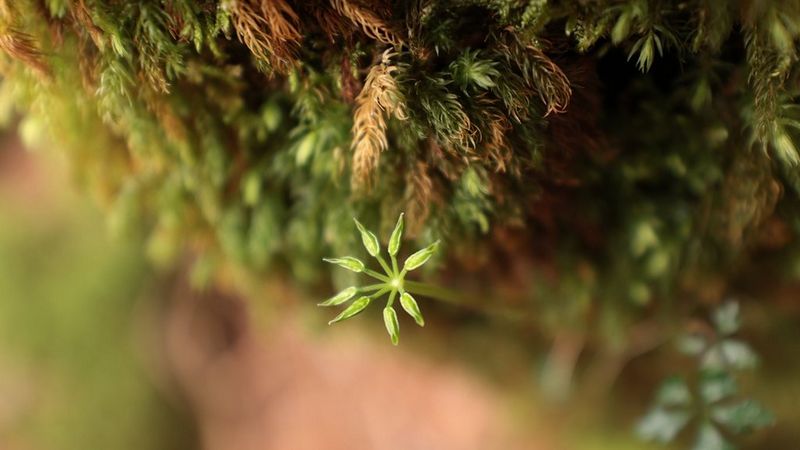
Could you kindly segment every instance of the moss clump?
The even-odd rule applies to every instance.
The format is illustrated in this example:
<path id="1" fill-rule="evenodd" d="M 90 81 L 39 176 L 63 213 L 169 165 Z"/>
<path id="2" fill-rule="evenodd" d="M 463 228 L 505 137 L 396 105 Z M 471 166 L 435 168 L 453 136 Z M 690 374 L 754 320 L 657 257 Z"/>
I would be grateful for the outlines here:
<path id="1" fill-rule="evenodd" d="M 149 231 L 151 255 L 168 261 L 187 247 L 202 255 L 203 274 L 214 261 L 232 261 L 259 272 L 284 269 L 305 282 L 321 279 L 323 256 L 348 254 L 358 247 L 350 222 L 354 216 L 385 236 L 402 210 L 406 215 L 406 235 L 418 245 L 440 239 L 450 278 L 487 295 L 486 311 L 510 305 L 536 316 L 546 331 L 568 324 L 597 330 L 611 342 L 619 339 L 620 327 L 657 309 L 678 313 L 698 300 L 718 302 L 764 272 L 797 276 L 800 253 L 796 237 L 800 230 L 797 134 L 800 130 L 800 74 L 797 63 L 800 1 L 656 1 L 430 0 L 416 1 L 354 0 L 0 0 L 1 98 L 6 117 L 19 110 L 27 136 L 46 135 L 71 158 L 78 180 L 111 208 L 112 223 Z"/>

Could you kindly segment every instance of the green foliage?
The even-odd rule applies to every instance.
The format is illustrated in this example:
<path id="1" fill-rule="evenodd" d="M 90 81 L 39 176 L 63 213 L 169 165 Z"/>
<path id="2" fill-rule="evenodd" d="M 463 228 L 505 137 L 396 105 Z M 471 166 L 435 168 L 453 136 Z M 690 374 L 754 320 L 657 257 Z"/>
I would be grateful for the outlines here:
<path id="1" fill-rule="evenodd" d="M 739 388 L 734 376 L 734 371 L 753 368 L 755 364 L 755 355 L 746 343 L 730 338 L 740 329 L 739 303 L 729 302 L 719 307 L 712 315 L 714 333 L 712 342 L 702 335 L 688 334 L 681 338 L 679 345 L 681 351 L 697 359 L 697 374 L 692 379 L 696 386 L 691 387 L 685 378 L 677 376 L 666 379 L 659 388 L 652 408 L 639 423 L 636 432 L 644 439 L 665 443 L 675 440 L 679 433 L 691 422 L 695 422 L 696 434 L 692 450 L 731 450 L 736 448 L 730 441 L 730 437 L 744 434 L 773 424 L 775 419 L 769 411 L 753 400 L 738 398 Z"/>
<path id="2" fill-rule="evenodd" d="M 142 254 L 140 235 L 124 240 L 112 240 L 104 237 L 103 217 L 96 209 L 56 184 L 42 183 L 33 203 L 26 193 L 16 191 L 17 199 L 10 195 L 6 170 L 0 192 L 0 326 L 4 415 L 2 447 L 19 446 L 60 450 L 80 450 L 96 447 L 113 450 L 192 448 L 196 445 L 190 415 L 165 396 L 142 365 L 142 354 L 138 345 L 142 322 L 132 311 L 162 307 L 163 298 L 147 289 L 155 281 Z M 7 170 L 25 170 L 27 175 L 38 173 L 25 164 L 16 163 L 3 168 Z M 42 155 L 33 159 L 43 166 Z M 117 419 L 108 424 L 110 415 Z"/>
<path id="3" fill-rule="evenodd" d="M 70 159 L 77 181 L 110 210 L 114 229 L 143 229 L 149 233 L 148 254 L 160 264 L 175 263 L 186 250 L 197 253 L 197 283 L 230 262 L 256 275 L 285 274 L 309 287 L 352 285 L 355 273 L 324 270 L 323 256 L 353 251 L 360 237 L 351 230 L 354 215 L 382 233 L 360 233 L 366 252 L 331 261 L 357 273 L 370 273 L 364 255 L 380 256 L 378 235 L 387 234 L 402 210 L 406 227 L 388 241 L 389 256 L 397 259 L 401 233 L 420 247 L 441 240 L 448 283 L 476 286 L 474 295 L 438 294 L 487 316 L 522 317 L 527 325 L 514 330 L 529 339 L 532 330 L 547 343 L 566 329 L 586 334 L 588 345 L 599 354 L 633 352 L 637 344 L 626 337 L 632 325 L 648 320 L 678 321 L 696 302 L 717 303 L 765 279 L 761 268 L 796 267 L 799 260 L 800 174 L 799 1 L 517 0 L 163 0 L 0 0 L 0 115 L 8 123 L 21 114 L 21 130 L 34 142 L 46 136 Z M 756 357 L 741 340 L 728 336 L 705 349 L 700 364 L 710 370 L 732 359 L 740 368 L 755 365 Z M 366 303 L 358 291 L 331 298 L 325 304 Z M 400 295 L 402 308 L 422 323 L 415 300 Z M 701 427 L 704 442 L 721 442 L 713 432 Z M 416 295 L 432 296 L 436 289 L 416 285 Z M 387 328 L 394 339 L 397 327 L 387 311 Z M 772 270 L 769 276 L 793 276 L 790 270 Z M 429 257 L 432 251 L 415 256 L 410 267 Z M 382 284 L 399 271 L 384 268 Z"/>

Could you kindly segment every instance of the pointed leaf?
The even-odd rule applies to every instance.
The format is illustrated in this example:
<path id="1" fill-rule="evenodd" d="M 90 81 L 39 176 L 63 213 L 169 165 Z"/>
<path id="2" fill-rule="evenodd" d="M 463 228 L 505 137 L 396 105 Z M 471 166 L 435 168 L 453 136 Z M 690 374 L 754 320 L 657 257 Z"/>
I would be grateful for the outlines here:
<path id="1" fill-rule="evenodd" d="M 403 292 L 400 298 L 400 302 L 402 307 L 415 321 L 419 326 L 424 327 L 424 319 L 421 313 L 417 303 L 413 297 L 409 293 Z"/>
<path id="2" fill-rule="evenodd" d="M 740 324 L 739 304 L 734 301 L 730 301 L 717 308 L 713 313 L 713 321 L 719 333 L 723 335 L 730 335 L 735 333 L 739 330 Z"/>
<path id="3" fill-rule="evenodd" d="M 427 262 L 436 251 L 440 242 L 438 240 L 427 247 L 416 252 L 407 258 L 404 264 L 404 270 L 410 271 L 415 269 L 421 266 Z"/>
<path id="4" fill-rule="evenodd" d="M 692 450 L 734 450 L 735 448 L 728 442 L 725 439 L 716 427 L 709 422 L 705 422 L 700 428 Z"/>
<path id="5" fill-rule="evenodd" d="M 379 242 L 376 236 L 371 232 L 364 227 L 358 220 L 354 218 L 354 221 L 361 235 L 362 241 L 364 246 L 370 255 L 374 257 L 380 252 Z"/>
<path id="6" fill-rule="evenodd" d="M 736 381 L 729 373 L 722 371 L 706 371 L 702 373 L 699 385 L 699 394 L 703 401 L 708 405 L 724 400 L 735 395 L 738 389 Z"/>
<path id="7" fill-rule="evenodd" d="M 632 16 L 629 11 L 624 11 L 619 17 L 617 21 L 612 29 L 611 35 L 612 39 L 612 43 L 616 45 L 622 42 L 629 34 Z"/>
<path id="8" fill-rule="evenodd" d="M 734 339 L 727 339 L 711 347 L 703 356 L 701 363 L 704 369 L 722 369 L 731 368 L 739 370 L 754 368 L 758 363 L 758 357 L 752 349 L 745 342 Z"/>
<path id="9" fill-rule="evenodd" d="M 656 401 L 659 405 L 668 407 L 683 406 L 689 406 L 691 403 L 691 393 L 687 384 L 682 378 L 675 376 L 677 377 L 670 377 L 664 381 L 658 391 Z"/>
<path id="10" fill-rule="evenodd" d="M 712 410 L 711 415 L 718 422 L 734 433 L 745 433 L 774 424 L 774 417 L 772 413 L 764 408 L 756 402 L 751 400 L 746 400 L 735 404 L 728 404 L 715 406 Z"/>
<path id="11" fill-rule="evenodd" d="M 390 336 L 393 345 L 398 345 L 399 339 L 399 324 L 396 312 L 392 307 L 386 306 L 383 311 L 383 316 L 386 328 Z"/>
<path id="12" fill-rule="evenodd" d="M 391 235 L 388 246 L 388 251 L 390 255 L 395 256 L 398 252 L 400 244 L 402 239 L 402 235 L 404 230 L 404 213 L 401 213 L 398 219 L 395 227 Z"/>
<path id="13" fill-rule="evenodd" d="M 687 334 L 679 339 L 677 343 L 678 349 L 681 353 L 692 356 L 698 356 L 707 348 L 708 344 L 707 339 L 703 336 L 699 334 Z"/>
<path id="14" fill-rule="evenodd" d="M 734 339 L 727 339 L 720 343 L 720 350 L 726 362 L 735 369 L 742 370 L 755 368 L 758 364 L 758 357 L 752 348 L 746 343 L 740 340 Z"/>
<path id="15" fill-rule="evenodd" d="M 339 305 L 351 299 L 357 293 L 358 289 L 355 287 L 348 287 L 332 297 L 325 301 L 318 304 L 318 306 L 334 306 Z"/>
<path id="16" fill-rule="evenodd" d="M 335 258 L 324 258 L 323 261 L 334 264 L 354 272 L 362 272 L 365 268 L 365 264 L 357 258 L 346 256 L 347 257 Z"/>
<path id="17" fill-rule="evenodd" d="M 362 296 L 349 305 L 348 307 L 332 320 L 328 322 L 329 325 L 348 319 L 360 313 L 369 305 L 371 301 L 371 297 Z"/>
<path id="18" fill-rule="evenodd" d="M 639 422 L 636 428 L 636 434 L 644 440 L 666 443 L 672 441 L 675 437 L 686 425 L 689 421 L 691 416 L 689 412 L 685 411 L 675 411 L 660 407 L 655 407 Z"/>

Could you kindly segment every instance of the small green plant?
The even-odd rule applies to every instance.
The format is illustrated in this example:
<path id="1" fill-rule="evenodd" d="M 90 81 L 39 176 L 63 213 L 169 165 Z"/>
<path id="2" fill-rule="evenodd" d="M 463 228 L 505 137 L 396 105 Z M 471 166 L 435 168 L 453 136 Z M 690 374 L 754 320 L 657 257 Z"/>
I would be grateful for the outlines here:
<path id="1" fill-rule="evenodd" d="M 732 450 L 736 448 L 730 440 L 735 437 L 772 424 L 775 416 L 756 401 L 740 397 L 734 371 L 754 368 L 758 361 L 755 352 L 744 342 L 732 337 L 740 329 L 739 306 L 737 302 L 728 302 L 717 309 L 712 315 L 713 331 L 710 337 L 693 334 L 685 335 L 679 339 L 678 345 L 681 352 L 697 359 L 698 371 L 695 377 L 671 376 L 663 382 L 657 393 L 653 406 L 638 424 L 636 431 L 642 439 L 664 443 L 671 442 L 692 423 L 696 431 L 692 450 Z"/>
<path id="2" fill-rule="evenodd" d="M 437 251 L 439 244 L 438 240 L 406 258 L 402 267 L 399 266 L 397 258 L 404 228 L 404 214 L 401 213 L 389 240 L 387 248 L 390 262 L 386 261 L 382 255 L 380 243 L 375 234 L 365 228 L 358 220 L 353 218 L 360 233 L 363 244 L 370 256 L 376 259 L 384 273 L 380 273 L 367 267 L 365 263 L 359 259 L 351 256 L 336 258 L 325 258 L 324 261 L 334 264 L 357 273 L 362 273 L 378 281 L 378 283 L 358 287 L 352 286 L 345 289 L 323 302 L 319 306 L 336 306 L 341 305 L 355 298 L 342 312 L 329 322 L 329 325 L 348 319 L 364 311 L 375 300 L 386 294 L 387 299 L 383 312 L 385 326 L 393 344 L 397 345 L 399 341 L 399 321 L 393 305 L 398 296 L 401 306 L 415 321 L 420 327 L 424 326 L 424 320 L 417 303 L 411 293 L 445 299 L 452 298 L 453 294 L 443 289 L 423 283 L 406 280 L 407 274 L 425 264 Z"/>

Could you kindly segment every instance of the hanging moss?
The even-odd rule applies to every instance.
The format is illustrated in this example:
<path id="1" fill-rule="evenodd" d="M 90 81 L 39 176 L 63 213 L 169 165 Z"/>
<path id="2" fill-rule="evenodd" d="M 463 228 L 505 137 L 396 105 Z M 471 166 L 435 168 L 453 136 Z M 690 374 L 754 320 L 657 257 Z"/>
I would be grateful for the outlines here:
<path id="1" fill-rule="evenodd" d="M 352 253 L 359 247 L 350 222 L 354 216 L 383 237 L 405 211 L 405 237 L 415 249 L 441 238 L 442 245 L 428 274 L 486 299 L 465 303 L 486 313 L 511 310 L 535 319 L 546 336 L 565 328 L 595 333 L 599 347 L 614 348 L 631 322 L 663 313 L 680 318 L 698 304 L 719 303 L 768 270 L 773 279 L 798 276 L 800 219 L 800 71 L 797 64 L 800 14 L 799 0 L 580 1 L 514 0 L 0 0 L 0 102 L 6 122 L 21 116 L 23 133 L 68 155 L 78 182 L 109 209 L 114 228 L 143 230 L 149 234 L 151 257 L 167 264 L 188 248 L 198 255 L 203 274 L 217 261 L 233 262 L 256 273 L 282 271 L 305 283 L 331 277 L 321 258 Z"/>

